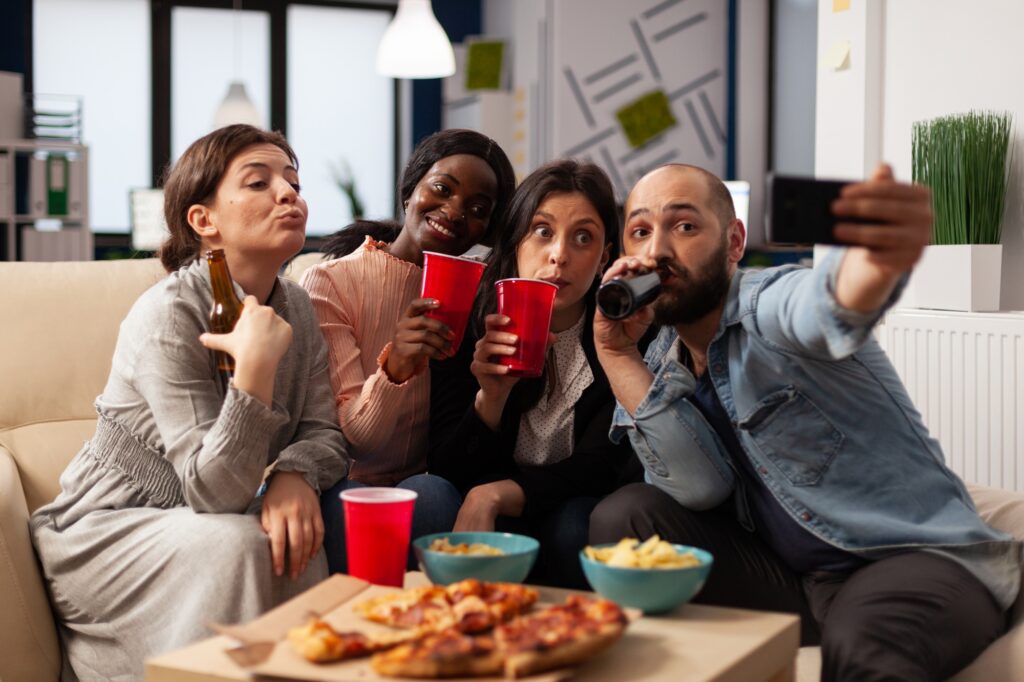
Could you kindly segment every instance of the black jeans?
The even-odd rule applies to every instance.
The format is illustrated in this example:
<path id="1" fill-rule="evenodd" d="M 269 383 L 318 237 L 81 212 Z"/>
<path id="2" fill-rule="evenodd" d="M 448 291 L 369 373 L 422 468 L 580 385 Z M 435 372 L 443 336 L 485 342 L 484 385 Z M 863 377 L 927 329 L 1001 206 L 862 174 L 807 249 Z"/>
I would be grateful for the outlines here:
<path id="1" fill-rule="evenodd" d="M 822 645 L 822 680 L 943 680 L 965 667 L 1007 628 L 1006 616 L 985 586 L 961 565 L 929 552 L 913 551 L 872 562 L 848 574 L 814 573 L 801 576 L 791 571 L 757 536 L 741 528 L 731 512 L 731 502 L 708 512 L 695 512 L 685 509 L 665 493 L 650 484 L 638 483 L 626 486 L 603 500 L 591 516 L 590 542 L 614 542 L 629 536 L 643 539 L 655 533 L 670 541 L 702 548 L 714 555 L 715 565 L 703 590 L 693 601 L 706 604 L 796 613 L 801 617 L 801 645 Z"/>
<path id="2" fill-rule="evenodd" d="M 517 533 L 535 537 L 541 544 L 536 562 L 525 582 L 532 584 L 587 590 L 589 586 L 584 576 L 578 555 L 587 543 L 590 516 L 599 500 L 589 497 L 574 497 L 561 503 L 548 513 L 530 521 L 520 518 L 499 516 L 496 521 L 496 531 Z"/>

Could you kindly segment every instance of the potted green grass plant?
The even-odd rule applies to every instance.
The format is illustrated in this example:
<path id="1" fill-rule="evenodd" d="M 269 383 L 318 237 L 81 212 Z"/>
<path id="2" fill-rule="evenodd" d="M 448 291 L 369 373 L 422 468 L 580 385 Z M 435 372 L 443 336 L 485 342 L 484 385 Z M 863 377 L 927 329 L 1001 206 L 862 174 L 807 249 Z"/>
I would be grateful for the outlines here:
<path id="1" fill-rule="evenodd" d="M 932 188 L 934 227 L 932 242 L 918 265 L 903 297 L 902 304 L 915 307 L 970 311 L 993 311 L 999 309 L 1002 250 L 1000 240 L 1011 153 L 1010 145 L 1012 120 L 1010 113 L 971 112 L 914 123 L 912 145 L 913 180 Z"/>

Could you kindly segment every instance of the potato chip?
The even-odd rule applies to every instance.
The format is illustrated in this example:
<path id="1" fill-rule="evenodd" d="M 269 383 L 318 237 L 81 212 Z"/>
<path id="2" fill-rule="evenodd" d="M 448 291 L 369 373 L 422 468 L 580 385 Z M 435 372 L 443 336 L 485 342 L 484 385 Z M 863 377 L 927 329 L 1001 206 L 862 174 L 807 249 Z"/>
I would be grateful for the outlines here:
<path id="1" fill-rule="evenodd" d="M 427 549 L 430 551 L 461 555 L 490 556 L 501 556 L 505 554 L 503 550 L 483 543 L 473 543 L 469 544 L 465 543 L 452 544 L 447 537 L 435 538 Z"/>
<path id="2" fill-rule="evenodd" d="M 693 553 L 678 553 L 673 545 L 662 540 L 656 534 L 642 542 L 634 538 L 624 538 L 612 547 L 596 548 L 588 546 L 584 548 L 584 553 L 589 559 L 617 567 L 651 569 L 681 568 L 697 566 L 702 562 Z"/>

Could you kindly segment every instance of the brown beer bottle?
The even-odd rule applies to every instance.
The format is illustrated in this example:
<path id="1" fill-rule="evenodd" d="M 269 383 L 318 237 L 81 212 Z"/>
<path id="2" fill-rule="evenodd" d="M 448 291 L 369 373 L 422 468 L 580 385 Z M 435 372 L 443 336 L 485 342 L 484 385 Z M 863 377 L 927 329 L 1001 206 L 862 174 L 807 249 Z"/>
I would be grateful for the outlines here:
<path id="1" fill-rule="evenodd" d="M 209 318 L 211 332 L 220 334 L 232 331 L 242 311 L 243 304 L 236 295 L 223 249 L 209 250 L 205 254 L 209 267 L 213 297 L 213 304 Z M 235 368 L 234 359 L 228 354 L 222 351 L 216 351 L 218 369 L 232 374 Z"/>

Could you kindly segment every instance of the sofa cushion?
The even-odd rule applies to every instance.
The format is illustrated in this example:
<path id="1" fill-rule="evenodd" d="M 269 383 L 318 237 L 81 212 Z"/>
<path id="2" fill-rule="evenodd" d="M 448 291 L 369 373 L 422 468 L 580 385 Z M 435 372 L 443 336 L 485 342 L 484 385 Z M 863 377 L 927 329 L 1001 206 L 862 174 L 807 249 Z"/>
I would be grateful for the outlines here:
<path id="1" fill-rule="evenodd" d="M 4 358 L 4 385 L 0 395 L 0 433 L 10 428 L 43 421 L 96 418 L 93 403 L 106 381 L 120 324 L 132 304 L 143 291 L 163 277 L 165 273 L 156 259 L 147 260 L 67 263 L 3 263 L 0 268 L 0 321 L 0 357 Z"/>
<path id="2" fill-rule="evenodd" d="M 0 432 L 0 445 L 7 449 L 15 461 L 23 488 L 25 501 L 30 514 L 39 507 L 54 499 L 59 491 L 59 477 L 71 459 L 92 436 L 95 430 L 96 418 L 36 423 Z"/>
<path id="3" fill-rule="evenodd" d="M 0 392 L 0 444 L 10 451 L 20 472 L 30 512 L 56 495 L 59 473 L 91 434 L 96 417 L 94 403 L 106 381 L 121 320 L 141 293 L 166 275 L 157 259 L 61 263 L 0 263 L 0 319 L 0 357 L 4 357 L 3 388 Z"/>

